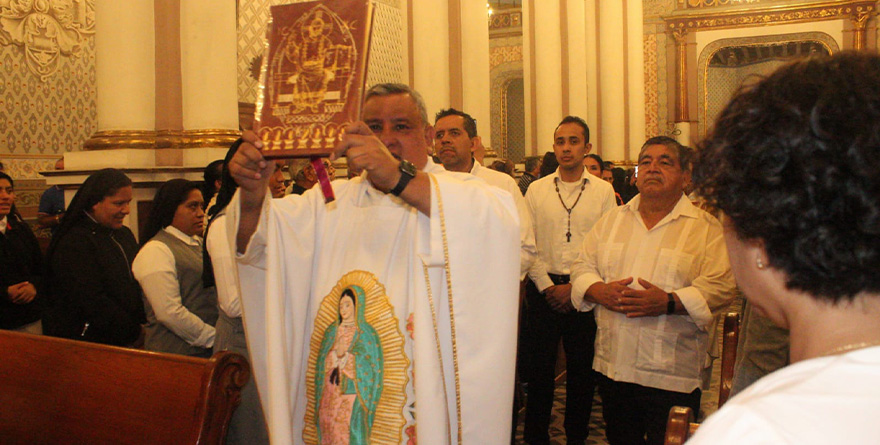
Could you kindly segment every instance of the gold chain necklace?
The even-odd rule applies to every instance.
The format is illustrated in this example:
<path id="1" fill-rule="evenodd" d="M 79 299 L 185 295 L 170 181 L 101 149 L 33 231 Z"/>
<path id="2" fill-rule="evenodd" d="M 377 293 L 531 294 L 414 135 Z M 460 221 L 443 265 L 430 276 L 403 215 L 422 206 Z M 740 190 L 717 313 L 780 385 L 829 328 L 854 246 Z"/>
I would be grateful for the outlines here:
<path id="1" fill-rule="evenodd" d="M 818 355 L 818 357 L 821 357 L 839 354 L 844 352 L 848 352 L 854 350 L 865 348 L 867 347 L 880 345 L 880 340 L 869 342 L 862 342 L 847 344 L 830 350 Z"/>
<path id="2" fill-rule="evenodd" d="M 563 207 L 566 211 L 568 215 L 568 221 L 566 237 L 567 237 L 567 242 L 570 242 L 572 234 L 571 233 L 571 214 L 573 210 L 578 203 L 581 198 L 585 188 L 587 182 L 587 178 L 583 179 L 580 191 L 575 201 L 571 207 L 567 207 L 562 197 L 560 192 L 559 185 L 560 178 L 556 177 L 554 180 L 554 184 L 557 195 Z"/>

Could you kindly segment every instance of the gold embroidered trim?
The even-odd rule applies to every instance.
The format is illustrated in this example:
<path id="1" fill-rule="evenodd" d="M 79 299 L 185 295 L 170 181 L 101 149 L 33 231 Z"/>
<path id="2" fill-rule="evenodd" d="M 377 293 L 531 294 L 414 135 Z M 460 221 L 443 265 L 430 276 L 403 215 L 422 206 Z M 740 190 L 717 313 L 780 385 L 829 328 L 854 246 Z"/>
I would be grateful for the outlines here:
<path id="1" fill-rule="evenodd" d="M 442 199 L 440 192 L 439 185 L 434 175 L 428 175 L 431 179 L 437 198 L 444 256 L 444 269 L 445 269 L 451 333 L 453 362 L 455 383 L 457 426 L 457 443 L 462 443 L 461 393 L 455 323 L 453 300 L 452 284 L 450 267 L 448 243 Z M 431 304 L 432 312 L 434 319 L 435 336 L 437 340 L 438 352 L 440 354 L 440 347 L 433 302 L 430 292 L 430 287 L 427 267 L 423 266 L 429 289 L 429 300 Z M 444 391 L 448 394 L 446 388 L 445 375 L 443 375 Z M 441 354 L 441 371 L 443 370 L 442 359 Z"/>

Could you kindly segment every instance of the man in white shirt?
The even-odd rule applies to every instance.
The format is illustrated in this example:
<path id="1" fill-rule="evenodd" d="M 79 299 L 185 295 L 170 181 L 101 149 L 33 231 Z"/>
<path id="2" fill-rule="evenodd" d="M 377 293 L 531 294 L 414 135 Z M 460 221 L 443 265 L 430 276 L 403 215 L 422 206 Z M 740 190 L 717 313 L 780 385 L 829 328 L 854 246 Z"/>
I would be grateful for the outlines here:
<path id="1" fill-rule="evenodd" d="M 593 368 L 599 372 L 598 381 L 609 444 L 647 443 L 662 444 L 668 412 L 673 405 L 688 406 L 699 412 L 701 373 L 708 347 L 708 330 L 713 324 L 713 315 L 733 298 L 735 288 L 720 224 L 713 216 L 694 206 L 683 193 L 690 178 L 690 152 L 670 137 L 654 137 L 645 142 L 639 155 L 638 187 L 641 193 L 600 220 L 584 239 L 581 251 L 572 269 L 572 304 L 581 311 L 595 310 L 598 329 Z"/>
<path id="2" fill-rule="evenodd" d="M 588 173 L 582 161 L 592 147 L 589 141 L 589 127 L 579 117 L 569 116 L 561 121 L 554 133 L 554 152 L 559 165 L 557 171 L 530 184 L 525 197 L 534 225 L 538 257 L 529 271 L 531 281 L 527 284 L 526 331 L 522 336 L 524 344 L 519 351 L 532 354 L 522 360 L 530 366 L 525 372 L 528 389 L 524 438 L 528 444 L 549 444 L 549 423 L 555 383 L 555 367 L 559 342 L 562 337 L 566 360 L 566 385 L 567 393 L 564 425 L 568 443 L 582 443 L 587 438 L 594 387 L 592 364 L 595 323 L 592 312 L 576 312 L 571 304 L 570 269 L 583 238 L 597 220 L 616 206 L 613 189 L 610 184 Z"/>
<path id="3" fill-rule="evenodd" d="M 350 168 L 364 172 L 356 179 L 333 181 L 336 200 L 327 205 L 318 188 L 277 200 L 267 199 L 267 179 L 272 167 L 258 150 L 263 144 L 250 132 L 229 166 L 240 188 L 227 209 L 227 229 L 237 250 L 244 315 L 252 363 L 273 444 L 334 442 L 361 443 L 406 443 L 417 439 L 420 444 L 473 443 L 507 443 L 510 439 L 509 419 L 513 390 L 517 302 L 512 298 L 518 285 L 519 223 L 511 195 L 472 176 L 448 173 L 427 157 L 433 132 L 419 94 L 403 84 L 379 84 L 366 91 L 361 121 L 349 125 L 331 159 L 346 156 Z"/>
<path id="4" fill-rule="evenodd" d="M 534 235 L 530 217 L 526 203 L 514 179 L 508 175 L 482 166 L 480 162 L 474 159 L 473 155 L 478 137 L 476 122 L 469 114 L 455 109 L 451 108 L 439 111 L 435 116 L 434 133 L 434 153 L 440 160 L 446 170 L 454 172 L 469 173 L 482 179 L 491 185 L 498 187 L 510 193 L 516 205 L 520 221 L 520 238 L 521 244 L 520 257 L 521 277 L 524 277 L 534 261 L 536 254 Z"/>

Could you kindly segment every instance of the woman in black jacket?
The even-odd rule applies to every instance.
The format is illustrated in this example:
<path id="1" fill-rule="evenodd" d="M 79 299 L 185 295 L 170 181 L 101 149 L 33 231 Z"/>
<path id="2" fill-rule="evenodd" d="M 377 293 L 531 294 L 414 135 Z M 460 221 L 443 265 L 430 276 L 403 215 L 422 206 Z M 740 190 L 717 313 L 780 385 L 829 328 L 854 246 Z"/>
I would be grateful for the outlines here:
<path id="1" fill-rule="evenodd" d="M 131 271 L 131 265 L 138 250 L 138 245 L 131 231 L 123 225 L 123 218 L 129 214 L 129 205 L 132 198 L 132 182 L 124 173 L 115 169 L 103 169 L 90 176 L 74 197 L 48 250 L 49 280 L 53 304 L 44 317 L 44 331 L 50 335 L 120 346 L 142 347 L 144 335 L 143 325 L 146 321 L 140 288 Z"/>
<path id="2" fill-rule="evenodd" d="M 15 330 L 37 334 L 42 332 L 40 321 L 42 316 L 44 299 L 42 254 L 36 239 L 30 228 L 21 218 L 14 205 L 14 180 L 7 174 L 0 172 L 0 329 Z"/>

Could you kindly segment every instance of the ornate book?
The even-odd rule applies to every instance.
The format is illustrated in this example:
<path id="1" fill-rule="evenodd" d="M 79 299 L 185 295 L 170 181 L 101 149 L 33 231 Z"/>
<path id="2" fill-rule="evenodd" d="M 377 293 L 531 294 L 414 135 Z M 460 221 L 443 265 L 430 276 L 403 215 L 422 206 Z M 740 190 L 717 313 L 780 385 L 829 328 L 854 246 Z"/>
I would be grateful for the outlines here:
<path id="1" fill-rule="evenodd" d="M 264 143 L 263 155 L 268 159 L 328 156 L 341 138 L 345 127 L 359 117 L 365 80 L 372 11 L 370 0 L 324 0 L 271 6 L 257 103 L 254 128 Z"/>

